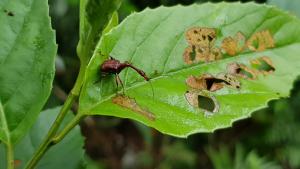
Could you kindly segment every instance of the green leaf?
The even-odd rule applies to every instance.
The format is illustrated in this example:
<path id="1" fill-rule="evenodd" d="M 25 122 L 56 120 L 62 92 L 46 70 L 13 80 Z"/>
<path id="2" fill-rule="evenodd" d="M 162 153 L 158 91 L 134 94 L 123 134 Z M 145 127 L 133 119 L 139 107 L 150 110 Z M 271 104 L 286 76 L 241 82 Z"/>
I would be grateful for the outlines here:
<path id="1" fill-rule="evenodd" d="M 105 28 L 102 33 L 104 34 L 108 33 L 111 29 L 118 25 L 119 23 L 118 13 L 116 12 L 114 12 L 108 24 Z"/>
<path id="2" fill-rule="evenodd" d="M 102 32 L 106 26 L 109 22 L 111 17 L 112 17 L 114 12 L 118 9 L 121 4 L 122 0 L 81 0 L 80 3 L 80 39 L 77 47 L 77 51 L 80 59 L 83 64 L 87 64 L 89 60 L 92 55 L 96 45 L 102 35 Z"/>
<path id="3" fill-rule="evenodd" d="M 289 15 L 273 7 L 251 3 L 244 4 L 238 3 L 224 3 L 214 4 L 209 3 L 201 5 L 197 4 L 190 6 L 161 7 L 156 9 L 147 9 L 142 12 L 133 14 L 126 19 L 118 26 L 103 37 L 95 54 L 91 60 L 86 73 L 86 80 L 80 98 L 79 112 L 83 115 L 106 115 L 134 119 L 167 134 L 180 137 L 186 137 L 192 133 L 203 132 L 211 132 L 217 129 L 231 126 L 233 122 L 250 116 L 252 112 L 265 107 L 270 100 L 288 96 L 294 80 L 299 75 L 300 61 L 298 54 L 300 50 L 300 21 L 296 18 Z M 218 31 L 216 44 L 219 45 L 225 37 L 233 36 L 240 31 L 248 38 L 257 32 L 267 30 L 272 34 L 275 42 L 275 47 L 259 52 L 246 51 L 234 57 L 228 56 L 221 60 L 211 63 L 186 65 L 183 60 L 183 53 L 188 44 L 185 38 L 185 30 L 196 26 L 214 28 Z M 239 90 L 227 87 L 215 92 L 210 92 L 216 99 L 220 107 L 219 111 L 207 117 L 204 110 L 192 107 L 186 99 L 184 94 L 189 90 L 185 80 L 191 75 L 198 76 L 204 73 L 215 74 L 226 72 L 226 67 L 233 62 L 243 63 L 250 66 L 250 60 L 267 55 L 274 63 L 275 71 L 267 75 L 260 75 L 254 80 L 239 78 L 241 85 Z M 151 79 L 154 91 L 154 98 L 152 94 L 151 85 L 131 69 L 125 69 L 120 73 L 120 77 L 123 81 L 125 87 L 126 95 L 131 98 L 131 110 L 113 103 L 112 99 L 116 93 L 115 79 L 113 75 L 102 78 L 99 71 L 101 65 L 109 54 L 122 62 L 129 61 L 135 66 L 142 69 Z M 137 111 L 136 105 L 140 106 L 145 112 Z M 155 119 L 149 115 L 150 111 Z M 133 103 L 135 99 L 137 104 Z"/>
<path id="4" fill-rule="evenodd" d="M 83 139 L 80 132 L 80 128 L 77 126 L 59 143 L 53 147 L 49 150 L 38 164 L 36 169 L 53 169 L 57 168 L 72 169 L 76 168 L 83 159 L 84 154 L 83 145 Z M 20 169 L 25 167 L 26 162 L 28 162 L 37 148 L 44 138 L 58 114 L 61 107 L 56 107 L 58 108 L 49 109 L 45 111 L 41 112 L 40 116 L 29 132 L 16 146 L 15 153 L 15 157 L 17 165 L 17 169 Z M 1 161 L 4 159 L 4 153 L 1 149 L 4 147 L 0 145 L 0 164 L 0 168 L 6 168 L 3 165 L 6 163 Z M 71 120 L 73 116 L 70 111 L 61 126 L 65 126 L 69 120 Z"/>
<path id="5" fill-rule="evenodd" d="M 13 163 L 14 158 L 13 147 L 11 141 L 11 137 L 9 132 L 7 123 L 5 119 L 6 119 L 4 110 L 2 104 L 0 99 L 0 101 L 0 135 L 0 140 L 2 140 L 6 147 L 5 146 L 6 151 L 6 161 L 7 167 L 8 169 L 13 168 L 14 168 Z M 5 164 L 4 160 L 3 162 L 0 163 L 1 165 L 1 163 Z M 4 157 L 0 159 L 5 159 Z"/>
<path id="6" fill-rule="evenodd" d="M 300 1 L 298 0 L 283 0 L 285 1 L 279 0 L 268 0 L 268 4 L 274 5 L 285 10 L 289 11 L 293 14 L 299 17 L 300 17 L 300 11 L 299 7 L 300 5 Z"/>
<path id="7" fill-rule="evenodd" d="M 5 112 L 5 120 L 8 125 L 13 145 L 23 136 L 33 123 L 46 101 L 50 93 L 54 76 L 54 59 L 57 47 L 55 43 L 55 36 L 50 24 L 50 19 L 48 15 L 48 5 L 46 0 L 26 0 L 18 1 L 2 0 L 0 3 L 0 47 L 0 96 Z M 0 139 L 2 135 L 0 132 Z"/>
<path id="8" fill-rule="evenodd" d="M 6 121 L 6 117 L 2 104 L 0 99 L 0 125 L 1 123 L 0 128 L 0 140 L 7 145 L 7 144 L 11 144 L 10 137 L 10 135 L 7 122 Z"/>

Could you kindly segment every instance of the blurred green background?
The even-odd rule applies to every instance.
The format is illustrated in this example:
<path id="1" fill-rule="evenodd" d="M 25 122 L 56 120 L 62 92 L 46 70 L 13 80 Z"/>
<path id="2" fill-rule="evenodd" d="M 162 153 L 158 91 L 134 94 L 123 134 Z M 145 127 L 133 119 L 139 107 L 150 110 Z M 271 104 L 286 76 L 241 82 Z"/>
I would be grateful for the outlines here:
<path id="1" fill-rule="evenodd" d="M 148 169 L 152 168 L 169 169 L 183 169 L 202 168 L 209 169 L 213 168 L 218 169 L 274 169 L 278 168 L 291 169 L 295 169 L 300 168 L 300 136 L 297 132 L 300 127 L 300 82 L 299 80 L 294 83 L 294 88 L 291 92 L 291 97 L 270 102 L 268 108 L 260 111 L 253 114 L 252 118 L 236 122 L 232 128 L 223 129 L 210 134 L 196 134 L 191 136 L 186 139 L 180 139 L 164 135 L 154 130 L 136 122 L 128 120 L 109 117 L 89 117 L 84 120 L 81 125 L 81 129 L 85 139 L 85 151 L 91 162 L 84 164 L 78 168 L 108 168 L 117 169 L 122 168 L 135 169 Z M 76 46 L 78 41 L 79 13 L 79 0 L 50 0 L 50 13 L 52 20 L 52 26 L 56 31 L 56 35 L 58 46 L 58 56 L 56 62 L 56 75 L 53 92 L 49 101 L 45 108 L 50 108 L 61 104 L 74 83 L 79 67 L 79 61 L 76 55 Z M 140 11 L 147 7 L 154 8 L 161 5 L 170 6 L 179 4 L 188 5 L 194 3 L 200 3 L 207 2 L 207 0 L 124 0 L 118 12 L 120 21 L 134 11 Z M 300 16 L 300 0 L 271 0 L 267 2 L 264 0 L 257 0 L 256 3 L 269 3 L 290 11 L 293 14 Z M 220 0 L 216 0 L 212 2 L 220 2 Z M 72 108 L 76 111 L 76 105 Z"/>

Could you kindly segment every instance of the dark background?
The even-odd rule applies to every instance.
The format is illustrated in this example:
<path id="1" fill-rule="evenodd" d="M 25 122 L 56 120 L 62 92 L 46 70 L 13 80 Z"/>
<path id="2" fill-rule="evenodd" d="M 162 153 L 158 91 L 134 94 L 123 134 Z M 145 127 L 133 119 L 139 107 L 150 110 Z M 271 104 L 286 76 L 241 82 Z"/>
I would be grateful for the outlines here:
<path id="1" fill-rule="evenodd" d="M 269 102 L 269 108 L 262 110 L 253 114 L 252 118 L 236 122 L 232 128 L 219 130 L 211 134 L 196 134 L 191 136 L 186 139 L 180 139 L 160 134 L 159 132 L 133 121 L 109 117 L 89 117 L 84 120 L 81 125 L 82 133 L 85 137 L 85 149 L 88 156 L 104 168 L 140 168 L 187 169 L 192 168 L 241 169 L 259 169 L 276 168 L 295 169 L 300 168 L 300 136 L 297 131 L 300 127 L 300 116 L 299 112 L 300 108 L 300 81 L 298 80 L 294 85 L 290 98 Z M 78 72 L 79 65 L 79 61 L 76 54 L 76 46 L 78 41 L 79 13 L 79 0 L 50 0 L 50 13 L 52 20 L 52 26 L 56 31 L 58 47 L 58 58 L 56 62 L 56 66 L 57 70 L 54 85 L 54 89 L 46 108 L 52 107 L 62 104 L 68 92 L 72 87 Z M 196 2 L 199 3 L 208 1 L 194 0 L 124 0 L 119 12 L 121 20 L 134 11 L 140 11 L 147 7 L 154 8 L 161 5 L 170 6 L 179 4 L 188 5 Z M 265 0 L 257 0 L 256 3 L 265 3 Z M 221 0 L 216 0 L 213 2 L 218 2 Z"/>

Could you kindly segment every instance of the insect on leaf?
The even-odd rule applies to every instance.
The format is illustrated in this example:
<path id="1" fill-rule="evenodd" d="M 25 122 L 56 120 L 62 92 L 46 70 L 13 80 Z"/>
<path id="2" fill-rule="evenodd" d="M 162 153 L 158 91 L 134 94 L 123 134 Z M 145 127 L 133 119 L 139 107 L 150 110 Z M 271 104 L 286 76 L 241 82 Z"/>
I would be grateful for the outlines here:
<path id="1" fill-rule="evenodd" d="M 106 115 L 133 119 L 152 127 L 164 133 L 180 137 L 186 137 L 192 133 L 203 132 L 211 132 L 217 129 L 231 126 L 234 121 L 249 117 L 251 113 L 267 106 L 270 100 L 288 96 L 294 80 L 299 75 L 300 63 L 299 55 L 300 51 L 300 21 L 296 18 L 273 7 L 251 3 L 242 4 L 238 3 L 221 3 L 215 4 L 208 3 L 188 6 L 160 7 L 156 9 L 147 9 L 138 13 L 134 13 L 125 19 L 118 26 L 103 37 L 91 60 L 86 73 L 86 81 L 82 89 L 79 104 L 79 112 L 84 115 Z M 116 90 L 122 91 L 121 87 L 117 88 L 114 76 L 101 77 L 99 70 L 104 60 L 99 53 L 104 56 L 112 56 L 122 62 L 126 61 L 141 69 L 152 79 L 150 81 L 153 87 L 154 97 L 152 93 L 151 85 L 132 69 L 124 69 L 119 75 L 124 84 L 125 96 L 132 99 L 142 108 L 150 112 L 156 117 L 153 121 L 137 111 L 114 103 L 113 100 L 117 94 Z M 238 32 L 244 35 L 246 47 L 242 50 L 243 43 L 237 42 L 237 46 L 234 50 L 235 57 L 228 55 L 222 47 L 222 41 L 229 37 L 235 37 Z M 209 81 L 201 79 L 201 75 L 210 74 Z M 258 41 L 256 45 L 250 42 Z M 193 84 L 188 81 L 189 80 L 194 80 Z M 208 111 L 211 116 L 206 116 Z M 243 41 L 243 38 L 236 38 Z M 190 97 L 186 97 L 188 92 Z M 254 61 L 258 59 L 259 63 Z M 265 57 L 269 59 L 261 59 Z"/>

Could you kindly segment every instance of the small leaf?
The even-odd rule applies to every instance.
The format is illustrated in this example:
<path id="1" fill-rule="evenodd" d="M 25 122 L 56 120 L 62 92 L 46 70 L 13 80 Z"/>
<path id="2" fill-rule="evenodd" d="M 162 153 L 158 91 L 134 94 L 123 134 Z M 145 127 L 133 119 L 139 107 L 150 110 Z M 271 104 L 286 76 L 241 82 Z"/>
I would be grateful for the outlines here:
<path id="1" fill-rule="evenodd" d="M 105 28 L 102 33 L 104 34 L 108 33 L 111 29 L 118 25 L 119 23 L 118 13 L 115 11 L 112 16 L 108 24 Z"/>
<path id="2" fill-rule="evenodd" d="M 77 47 L 77 51 L 80 59 L 82 63 L 87 64 L 89 60 L 93 53 L 95 47 L 101 36 L 104 29 L 109 23 L 110 19 L 112 26 L 118 20 L 114 12 L 118 9 L 121 4 L 122 0 L 81 0 L 80 5 L 80 39 Z"/>
<path id="3" fill-rule="evenodd" d="M 50 24 L 50 19 L 48 15 L 48 5 L 46 0 L 30 0 L 18 1 L 2 0 L 0 3 L 0 47 L 0 96 L 5 112 L 5 117 L 12 139 L 12 143 L 16 143 L 26 132 L 34 122 L 39 113 L 46 101 L 50 93 L 54 76 L 54 59 L 56 52 L 55 36 Z M 2 134 L 0 133 L 0 139 Z"/>
<path id="4" fill-rule="evenodd" d="M 217 129 L 231 126 L 233 122 L 250 116 L 253 111 L 266 107 L 270 100 L 288 96 L 294 80 L 299 75 L 300 61 L 298 54 L 300 50 L 300 21 L 296 18 L 273 7 L 251 3 L 242 4 L 238 3 L 222 3 L 216 4 L 209 3 L 200 5 L 167 7 L 162 7 L 155 9 L 147 9 L 139 13 L 135 13 L 128 17 L 120 24 L 102 38 L 95 53 L 91 60 L 86 73 L 86 80 L 80 98 L 79 112 L 83 115 L 106 115 L 133 119 L 139 121 L 164 133 L 180 137 L 184 137 L 197 132 L 211 132 Z M 117 88 L 114 75 L 103 76 L 100 71 L 100 65 L 106 60 L 109 55 L 123 62 L 127 61 L 136 67 L 144 71 L 151 79 L 149 83 L 133 70 L 125 68 L 119 75 L 124 85 L 126 96 L 134 100 L 138 106 L 152 113 L 156 119 L 152 120 L 130 108 L 114 104 L 112 100 L 116 94 Z M 236 56 L 232 56 L 223 51 L 221 60 L 211 59 L 202 61 L 198 60 L 190 64 L 184 62 L 185 49 L 192 45 L 196 45 L 210 53 L 215 48 L 221 48 L 222 42 L 226 37 L 233 37 L 240 31 L 247 40 L 256 38 L 259 42 L 256 47 L 263 45 L 264 49 L 256 50 L 245 49 L 235 52 Z M 191 88 L 186 82 L 190 76 L 199 77 L 204 74 L 211 74 L 214 78 L 215 90 L 210 91 Z M 202 28 L 202 30 L 215 30 L 216 36 L 207 41 L 208 36 L 197 35 L 204 44 L 189 40 L 186 36 L 186 32 L 192 28 Z M 263 74 L 263 70 L 256 70 L 252 62 L 257 59 L 261 60 L 262 56 L 269 58 L 275 71 Z M 201 100 L 213 101 L 215 105 L 211 106 L 209 111 L 218 107 L 218 111 L 208 113 Z M 269 32 L 267 38 L 256 37 L 263 32 Z M 203 99 L 202 95 L 197 94 L 205 91 L 211 96 Z M 192 92 L 188 101 L 185 96 L 187 92 Z M 253 71 L 256 77 L 248 77 Z M 268 43 L 274 40 L 274 44 Z M 235 68 L 229 66 L 235 64 Z M 119 92 L 123 89 L 119 87 Z"/>
<path id="5" fill-rule="evenodd" d="M 80 133 L 80 127 L 75 127 L 61 142 L 51 148 L 45 155 L 37 165 L 37 169 L 61 169 L 59 168 L 68 169 L 72 169 L 76 168 L 80 161 L 83 160 L 84 151 L 83 148 L 83 139 Z M 33 154 L 46 135 L 51 126 L 59 112 L 61 107 L 56 107 L 58 108 L 49 109 L 42 112 L 36 122 L 31 129 L 27 135 L 16 145 L 15 152 L 15 158 L 18 163 L 18 167 L 15 169 L 20 169 L 24 168 L 26 164 L 31 158 Z M 0 145 L 0 164 L 0 168 L 5 168 L 4 164 L 1 160 L 4 160 L 5 154 L 1 149 L 3 149 L 3 145 Z M 71 112 L 69 112 L 63 122 L 62 126 L 66 125 L 67 121 L 72 119 L 73 116 Z"/>

